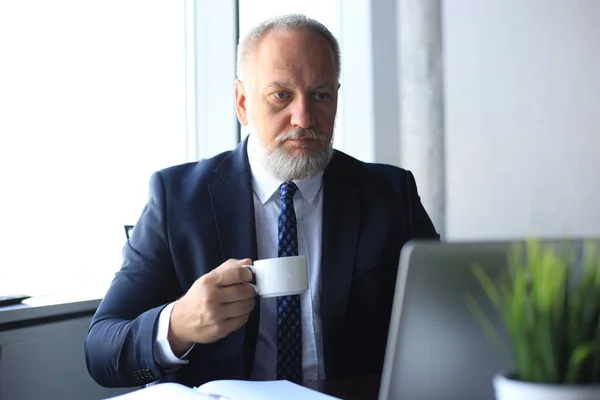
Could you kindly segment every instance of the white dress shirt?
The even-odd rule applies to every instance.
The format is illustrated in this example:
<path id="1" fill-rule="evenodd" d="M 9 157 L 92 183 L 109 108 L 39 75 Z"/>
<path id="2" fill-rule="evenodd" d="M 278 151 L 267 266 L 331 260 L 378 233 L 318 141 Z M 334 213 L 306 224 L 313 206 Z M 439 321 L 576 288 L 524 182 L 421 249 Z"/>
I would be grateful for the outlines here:
<path id="1" fill-rule="evenodd" d="M 323 172 L 305 181 L 293 181 L 299 188 L 294 197 L 294 206 L 297 222 L 298 247 L 299 255 L 306 256 L 308 269 L 309 289 L 301 295 L 303 381 L 325 379 L 323 360 L 320 306 L 321 290 L 321 249 L 323 197 L 322 182 Z M 255 137 L 251 133 L 248 140 L 248 156 L 251 169 L 256 227 L 258 259 L 274 258 L 278 257 L 278 229 L 277 225 L 281 201 L 278 188 L 283 182 L 273 177 L 261 164 L 254 146 Z M 251 380 L 276 380 L 277 354 L 277 315 L 276 298 L 260 298 L 260 321 L 254 363 L 251 375 Z M 158 363 L 166 370 L 175 368 L 180 364 L 185 364 L 187 352 L 181 358 L 177 358 L 171 350 L 167 337 L 170 316 L 172 309 L 171 303 L 160 313 L 154 348 L 154 355 Z"/>

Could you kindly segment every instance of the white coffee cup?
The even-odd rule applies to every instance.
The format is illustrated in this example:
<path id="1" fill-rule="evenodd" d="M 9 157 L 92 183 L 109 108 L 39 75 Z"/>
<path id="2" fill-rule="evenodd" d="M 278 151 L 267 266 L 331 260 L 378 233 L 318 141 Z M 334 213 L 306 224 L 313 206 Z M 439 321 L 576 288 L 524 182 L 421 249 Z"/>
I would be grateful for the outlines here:
<path id="1" fill-rule="evenodd" d="M 299 294 L 308 289 L 308 274 L 305 256 L 291 256 L 258 260 L 254 262 L 254 265 L 245 265 L 254 272 L 256 283 L 251 285 L 261 297 L 273 297 Z"/>

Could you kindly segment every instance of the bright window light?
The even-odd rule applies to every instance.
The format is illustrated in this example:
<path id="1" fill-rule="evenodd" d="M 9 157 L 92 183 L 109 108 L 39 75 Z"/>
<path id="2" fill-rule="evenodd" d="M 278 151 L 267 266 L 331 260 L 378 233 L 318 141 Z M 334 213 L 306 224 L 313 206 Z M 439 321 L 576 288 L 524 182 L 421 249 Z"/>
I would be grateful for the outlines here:
<path id="1" fill-rule="evenodd" d="M 122 248 L 125 243 L 124 225 L 134 225 L 147 200 L 149 179 L 152 172 L 161 168 L 186 161 L 184 51 L 184 1 L 113 0 L 95 1 L 67 0 L 0 1 L 0 185 L 0 294 L 17 293 L 36 295 L 75 291 L 105 291 L 122 261 Z"/>

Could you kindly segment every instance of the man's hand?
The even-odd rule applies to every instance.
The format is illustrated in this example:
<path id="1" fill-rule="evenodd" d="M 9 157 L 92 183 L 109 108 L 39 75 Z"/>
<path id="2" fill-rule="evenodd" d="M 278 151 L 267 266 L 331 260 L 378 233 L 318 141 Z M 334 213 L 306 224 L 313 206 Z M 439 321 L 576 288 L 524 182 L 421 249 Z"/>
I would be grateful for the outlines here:
<path id="1" fill-rule="evenodd" d="M 197 279 L 184 296 L 175 303 L 171 314 L 169 327 L 168 338 L 173 353 L 179 357 L 191 346 L 195 343 L 212 343 L 224 337 L 243 326 L 248 320 L 249 316 L 255 305 L 256 292 L 252 286 L 245 284 L 251 282 L 253 275 L 251 270 L 242 266 L 252 264 L 252 260 L 248 259 L 238 260 L 230 259 L 215 269 Z"/>

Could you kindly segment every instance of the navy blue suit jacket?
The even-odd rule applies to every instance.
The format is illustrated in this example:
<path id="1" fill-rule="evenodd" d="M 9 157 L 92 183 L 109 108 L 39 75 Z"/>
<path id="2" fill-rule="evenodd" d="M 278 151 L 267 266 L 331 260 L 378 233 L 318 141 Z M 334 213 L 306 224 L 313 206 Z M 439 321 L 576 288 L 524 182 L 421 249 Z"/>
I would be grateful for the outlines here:
<path id="1" fill-rule="evenodd" d="M 253 365 L 260 309 L 258 303 L 245 326 L 213 344 L 197 344 L 188 356 L 189 363 L 173 371 L 164 371 L 153 357 L 153 340 L 159 314 L 164 306 L 185 294 L 195 280 L 230 258 L 256 260 L 257 251 L 252 183 L 245 141 L 234 150 L 199 162 L 176 166 L 155 173 L 151 179 L 149 199 L 124 250 L 124 262 L 94 315 L 85 344 L 86 363 L 91 376 L 103 386 L 137 386 L 157 380 L 178 382 L 191 386 L 217 379 L 248 379 Z M 410 172 L 390 165 L 364 163 L 336 150 L 323 176 L 323 211 L 321 309 L 325 373 L 329 377 L 380 372 L 382 367 L 400 251 L 409 238 L 439 238 L 419 198 L 414 178 Z"/>

